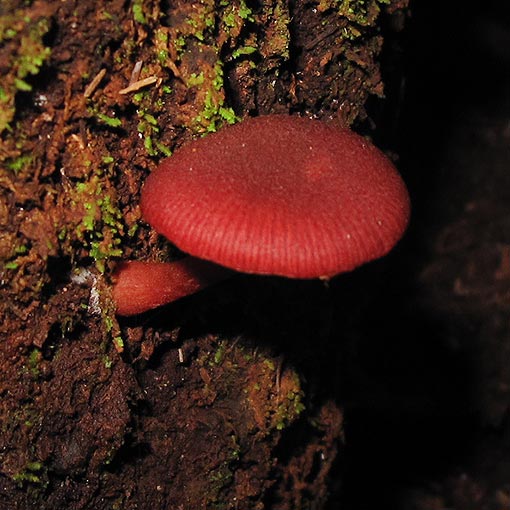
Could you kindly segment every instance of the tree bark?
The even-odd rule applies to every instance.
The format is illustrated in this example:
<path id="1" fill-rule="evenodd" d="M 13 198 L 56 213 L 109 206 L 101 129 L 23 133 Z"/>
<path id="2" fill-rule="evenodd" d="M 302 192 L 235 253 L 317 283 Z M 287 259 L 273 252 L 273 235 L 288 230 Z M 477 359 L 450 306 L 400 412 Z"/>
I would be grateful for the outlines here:
<path id="1" fill-rule="evenodd" d="M 0 8 L 0 392 L 0 508 L 79 509 L 181 508 L 284 509 L 323 508 L 332 489 L 331 473 L 340 476 L 337 455 L 343 441 L 339 364 L 342 350 L 331 340 L 332 330 L 339 336 L 338 302 L 320 282 L 297 282 L 241 277 L 178 303 L 134 318 L 117 320 L 111 294 L 111 275 L 120 260 L 173 260 L 179 253 L 140 219 L 138 203 L 141 184 L 158 161 L 189 140 L 249 116 L 271 113 L 300 114 L 346 125 L 365 125 L 367 99 L 384 95 L 378 58 L 383 44 L 379 20 L 402 17 L 407 0 L 283 0 L 119 1 L 6 1 Z"/>

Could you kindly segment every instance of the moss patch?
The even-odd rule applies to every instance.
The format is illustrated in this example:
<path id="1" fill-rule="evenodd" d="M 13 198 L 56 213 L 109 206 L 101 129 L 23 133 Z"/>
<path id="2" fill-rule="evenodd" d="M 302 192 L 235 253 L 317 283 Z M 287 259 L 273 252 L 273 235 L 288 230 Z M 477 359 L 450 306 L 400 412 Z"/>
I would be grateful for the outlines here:
<path id="1" fill-rule="evenodd" d="M 31 92 L 33 88 L 29 78 L 38 74 L 51 53 L 51 49 L 45 45 L 44 38 L 50 28 L 49 9 L 41 12 L 35 12 L 29 9 L 13 9 L 13 11 L 0 15 L 0 60 L 7 64 L 2 72 L 0 86 L 0 134 L 6 129 L 12 129 L 11 124 L 14 118 L 15 110 L 15 99 L 18 92 Z"/>

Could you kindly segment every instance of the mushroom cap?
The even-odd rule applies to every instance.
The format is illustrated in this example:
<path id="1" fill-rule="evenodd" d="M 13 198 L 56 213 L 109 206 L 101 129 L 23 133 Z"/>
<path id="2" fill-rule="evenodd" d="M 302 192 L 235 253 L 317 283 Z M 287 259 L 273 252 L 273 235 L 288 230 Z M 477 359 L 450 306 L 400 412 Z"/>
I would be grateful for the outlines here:
<path id="1" fill-rule="evenodd" d="M 242 272 L 301 278 L 329 277 L 352 269 L 387 253 L 401 237 L 408 223 L 410 207 L 407 189 L 394 166 L 385 155 L 365 139 L 348 129 L 340 129 L 319 121 L 287 115 L 269 115 L 249 119 L 187 144 L 163 161 L 146 180 L 141 199 L 142 214 L 146 221 L 184 252 Z"/>

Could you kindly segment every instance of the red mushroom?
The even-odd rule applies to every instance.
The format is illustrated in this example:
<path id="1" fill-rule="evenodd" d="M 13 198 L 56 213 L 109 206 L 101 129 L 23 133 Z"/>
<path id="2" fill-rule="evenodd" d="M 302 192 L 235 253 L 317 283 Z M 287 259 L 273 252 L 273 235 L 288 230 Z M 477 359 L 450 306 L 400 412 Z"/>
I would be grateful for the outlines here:
<path id="1" fill-rule="evenodd" d="M 131 316 L 171 302 L 196 292 L 228 277 L 232 272 L 225 268 L 194 257 L 187 257 L 178 261 L 167 263 L 132 261 L 122 262 L 117 266 L 115 274 L 116 282 L 113 289 L 113 297 L 116 304 L 118 315 Z"/>
<path id="2" fill-rule="evenodd" d="M 183 251 L 193 256 L 242 272 L 300 278 L 333 277 L 386 254 L 401 237 L 408 223 L 410 206 L 406 187 L 390 160 L 368 141 L 347 129 L 340 129 L 319 121 L 284 115 L 270 115 L 250 119 L 188 144 L 167 159 L 148 177 L 142 193 L 141 206 L 144 219 Z M 130 311 L 127 305 L 133 298 L 123 281 L 127 274 L 125 265 L 118 273 L 114 292 L 119 314 L 137 313 L 152 306 L 154 301 L 144 306 L 141 299 L 137 308 Z M 147 265 L 140 277 L 142 282 L 149 281 L 151 271 L 162 273 L 162 269 Z M 167 294 L 162 278 L 157 277 L 162 294 Z M 201 284 L 204 280 L 204 266 L 201 266 Z M 217 266 L 212 266 L 218 280 Z M 192 293 L 200 286 L 194 283 Z M 158 305 L 170 300 L 160 299 Z"/>

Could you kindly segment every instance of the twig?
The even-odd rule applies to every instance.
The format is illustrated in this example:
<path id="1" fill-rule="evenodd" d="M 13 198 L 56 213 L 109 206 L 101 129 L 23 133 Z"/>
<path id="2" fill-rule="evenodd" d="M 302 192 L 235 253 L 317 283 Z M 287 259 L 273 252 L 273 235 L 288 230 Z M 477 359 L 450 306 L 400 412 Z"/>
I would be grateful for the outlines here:
<path id="1" fill-rule="evenodd" d="M 120 90 L 118 94 L 128 94 L 128 93 L 136 91 L 142 88 L 155 83 L 159 80 L 157 76 L 151 76 L 137 81 L 129 85 L 125 88 Z"/>
<path id="2" fill-rule="evenodd" d="M 87 98 L 91 96 L 96 89 L 106 73 L 106 69 L 104 68 L 99 71 L 99 72 L 89 84 L 86 88 L 83 94 L 84 97 Z"/>
<path id="3" fill-rule="evenodd" d="M 129 83 L 130 85 L 138 81 L 141 71 L 143 65 L 143 61 L 141 60 L 136 62 L 132 71 Z"/>

